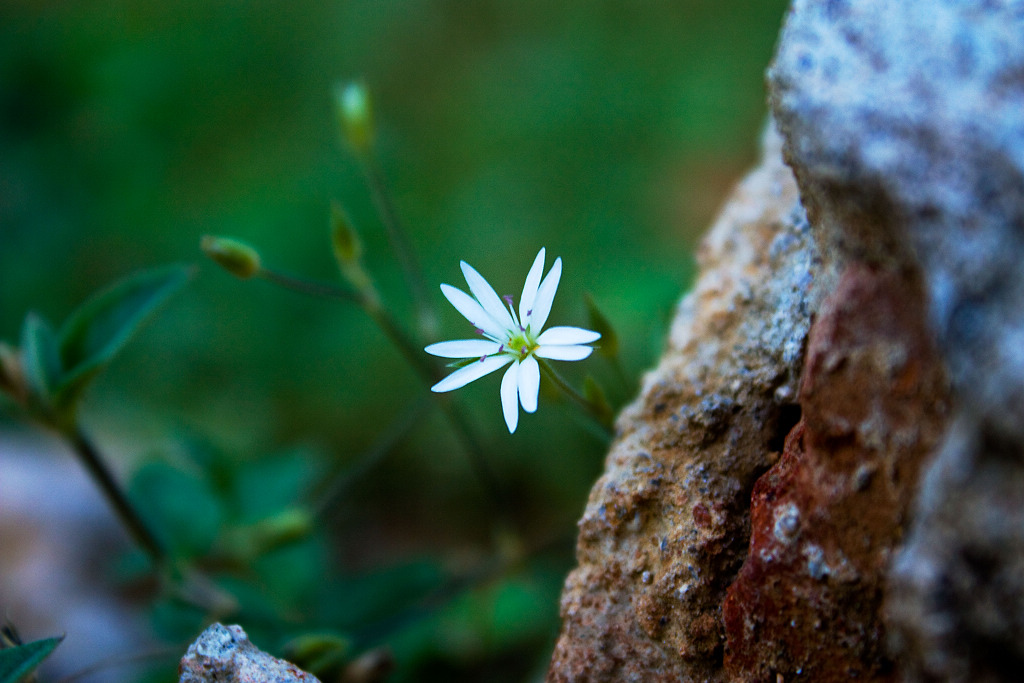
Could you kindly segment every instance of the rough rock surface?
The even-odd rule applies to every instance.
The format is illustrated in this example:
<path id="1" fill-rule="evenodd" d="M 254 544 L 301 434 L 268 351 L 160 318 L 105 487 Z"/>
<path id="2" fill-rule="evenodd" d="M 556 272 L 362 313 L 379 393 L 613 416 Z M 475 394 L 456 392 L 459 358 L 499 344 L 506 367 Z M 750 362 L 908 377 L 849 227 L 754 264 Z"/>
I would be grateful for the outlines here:
<path id="1" fill-rule="evenodd" d="M 242 628 L 237 625 L 225 626 L 216 622 L 205 630 L 188 649 L 179 666 L 179 683 L 289 683 L 293 682 L 320 683 L 316 677 L 299 669 L 291 663 L 275 658 L 259 649 L 250 641 Z"/>
<path id="2" fill-rule="evenodd" d="M 787 161 L 793 166 L 813 223 L 844 253 L 872 260 L 919 264 L 927 283 L 932 319 L 965 407 L 989 416 L 999 428 L 1024 438 L 1024 269 L 1019 268 L 1024 243 L 1024 5 L 1018 0 L 872 0 L 819 2 L 796 0 L 788 17 L 769 76 L 773 108 L 786 141 Z"/>
<path id="3" fill-rule="evenodd" d="M 578 567 L 567 579 L 562 602 L 563 627 L 549 671 L 548 681 L 748 681 L 811 680 L 1012 681 L 1024 670 L 1024 266 L 1024 3 L 1019 0 L 794 0 L 769 75 L 769 98 L 801 201 L 770 137 L 761 167 L 737 191 L 704 243 L 697 287 L 680 305 L 665 354 L 619 422 L 619 433 L 579 524 Z M 802 418 L 776 464 L 776 450 L 802 408 Z"/>
<path id="4" fill-rule="evenodd" d="M 916 269 L 924 282 L 931 325 L 951 374 L 956 420 L 924 481 L 908 540 L 895 561 L 888 598 L 894 653 L 909 680 L 1019 680 L 1024 658 L 1024 370 L 1024 56 L 1024 4 L 1017 0 L 877 0 L 817 2 L 795 1 L 769 78 L 773 107 L 812 222 L 829 248 L 840 256 Z"/>
<path id="5" fill-rule="evenodd" d="M 923 463 L 930 457 L 947 426 L 948 393 L 944 368 L 925 321 L 921 282 L 902 271 L 883 270 L 855 262 L 844 271 L 836 288 L 824 302 L 811 330 L 800 393 L 803 421 L 788 437 L 783 457 L 755 486 L 751 504 L 752 535 L 749 553 L 736 581 L 730 587 L 723 607 L 727 636 L 725 668 L 730 680 L 770 681 L 804 676 L 813 681 L 894 680 L 893 662 L 887 657 L 881 607 L 890 555 L 901 539 Z"/>
<path id="6" fill-rule="evenodd" d="M 645 377 L 640 397 L 619 417 L 617 438 L 606 461 L 606 471 L 594 486 L 581 521 L 577 552 L 579 566 L 567 579 L 561 605 L 563 627 L 548 674 L 549 681 L 613 680 L 660 681 L 703 680 L 721 669 L 724 638 L 721 613 L 722 599 L 745 554 L 749 531 L 749 496 L 755 481 L 778 457 L 785 435 L 798 419 L 795 404 L 805 339 L 826 271 L 818 261 L 792 176 L 781 160 L 778 137 L 771 130 L 766 136 L 763 164 L 740 185 L 699 252 L 700 273 L 694 291 L 682 300 L 674 320 L 667 348 L 657 368 Z"/>

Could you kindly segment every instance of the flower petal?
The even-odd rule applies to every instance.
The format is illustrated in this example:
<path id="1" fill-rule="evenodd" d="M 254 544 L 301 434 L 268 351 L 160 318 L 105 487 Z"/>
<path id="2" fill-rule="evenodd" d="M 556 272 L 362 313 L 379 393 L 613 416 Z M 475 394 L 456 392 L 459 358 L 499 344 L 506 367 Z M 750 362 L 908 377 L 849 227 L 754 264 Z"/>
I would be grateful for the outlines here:
<path id="1" fill-rule="evenodd" d="M 532 312 L 543 273 L 543 269 L 545 258 L 545 249 L 542 247 L 538 253 L 526 279 L 519 305 L 519 315 L 521 322 L 524 327 L 528 325 Z"/>
<path id="2" fill-rule="evenodd" d="M 597 332 L 576 327 L 568 326 L 558 326 L 550 328 L 542 333 L 537 339 L 538 343 L 542 345 L 567 345 L 586 344 L 594 342 L 601 338 L 601 334 Z"/>
<path id="3" fill-rule="evenodd" d="M 593 348 L 588 346 L 568 345 L 563 346 L 555 345 L 542 345 L 533 352 L 537 357 L 555 360 L 575 361 L 587 358 L 592 353 Z"/>
<path id="4" fill-rule="evenodd" d="M 454 371 L 438 383 L 431 387 L 432 391 L 440 393 L 457 389 L 506 365 L 514 360 L 511 356 L 503 355 L 491 356 Z"/>
<path id="5" fill-rule="evenodd" d="M 518 382 L 519 398 L 524 410 L 530 414 L 537 410 L 540 379 L 539 363 L 530 355 L 519 363 Z"/>
<path id="6" fill-rule="evenodd" d="M 427 353 L 444 358 L 477 358 L 498 353 L 501 347 L 500 343 L 488 340 L 478 339 L 471 340 L 455 340 L 431 344 L 424 349 Z"/>
<path id="7" fill-rule="evenodd" d="M 517 381 L 520 362 L 515 362 L 506 372 L 503 377 L 500 390 L 500 394 L 503 412 L 504 417 L 510 433 L 514 433 L 518 422 L 518 403 L 517 398 L 518 388 Z"/>
<path id="8" fill-rule="evenodd" d="M 530 320 L 531 332 L 535 334 L 539 333 L 548 318 L 561 275 L 562 267 L 560 256 L 555 261 L 552 267 L 541 283 L 534 303 Z"/>
<path id="9" fill-rule="evenodd" d="M 508 333 L 486 311 L 477 300 L 457 288 L 443 283 L 440 288 L 447 299 L 468 321 L 481 330 L 493 337 L 499 339 L 504 339 Z"/>
<path id="10" fill-rule="evenodd" d="M 515 329 L 515 324 L 509 312 L 498 295 L 488 282 L 474 268 L 464 261 L 460 261 L 460 265 L 471 291 L 487 313 L 507 330 Z"/>

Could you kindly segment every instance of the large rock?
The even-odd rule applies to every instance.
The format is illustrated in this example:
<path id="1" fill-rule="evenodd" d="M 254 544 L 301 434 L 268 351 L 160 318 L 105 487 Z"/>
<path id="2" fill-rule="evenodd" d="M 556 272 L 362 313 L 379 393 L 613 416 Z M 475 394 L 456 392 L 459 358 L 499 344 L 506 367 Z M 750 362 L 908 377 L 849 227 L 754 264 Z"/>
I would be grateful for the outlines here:
<path id="1" fill-rule="evenodd" d="M 770 134 L 761 167 L 742 184 L 703 244 L 697 288 L 680 305 L 664 355 L 618 423 L 619 433 L 579 524 L 578 568 L 569 574 L 562 600 L 563 626 L 549 672 L 550 681 L 898 680 L 1017 681 L 1024 666 L 1024 266 L 1024 2 L 1000 0 L 794 0 L 769 75 L 770 100 L 801 202 Z"/>
<path id="2" fill-rule="evenodd" d="M 799 180 L 802 196 L 823 243 L 841 259 L 856 259 L 919 273 L 925 289 L 930 324 L 951 374 L 956 420 L 923 483 L 909 538 L 894 562 L 888 593 L 893 653 L 905 677 L 914 680 L 1019 680 L 1024 658 L 1024 391 L 1024 87 L 1024 4 L 1018 1 L 870 0 L 855 2 L 794 2 L 770 76 L 773 109 L 786 139 L 785 153 Z"/>
<path id="3" fill-rule="evenodd" d="M 772 106 L 784 136 L 786 157 L 798 177 L 804 202 L 823 241 L 846 257 L 919 268 L 925 279 L 932 324 L 947 357 L 961 406 L 992 423 L 993 427 L 1024 441 L 1024 270 L 1019 266 L 1024 249 L 1024 5 L 1018 0 L 869 0 L 794 1 L 769 76 Z"/>

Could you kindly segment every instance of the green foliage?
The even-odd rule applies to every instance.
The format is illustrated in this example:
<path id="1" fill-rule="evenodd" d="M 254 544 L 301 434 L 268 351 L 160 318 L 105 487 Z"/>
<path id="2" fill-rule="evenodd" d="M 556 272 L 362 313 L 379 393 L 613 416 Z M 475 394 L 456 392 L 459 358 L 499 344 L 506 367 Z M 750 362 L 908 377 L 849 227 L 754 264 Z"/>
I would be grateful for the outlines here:
<path id="1" fill-rule="evenodd" d="M 42 420 L 62 429 L 68 428 L 72 423 L 78 399 L 88 384 L 115 356 L 125 345 L 143 322 L 172 294 L 183 286 L 188 279 L 189 269 L 177 266 L 134 273 L 93 296 L 74 311 L 57 332 L 39 315 L 31 312 L 26 316 L 21 335 L 21 369 L 25 381 L 29 406 Z"/>
<path id="2" fill-rule="evenodd" d="M 52 409 L 55 397 L 55 389 L 61 381 L 63 374 L 56 335 L 51 326 L 41 317 L 31 312 L 26 317 L 22 331 L 21 341 L 22 355 L 22 370 L 31 399 L 41 410 L 48 411 Z"/>
<path id="3" fill-rule="evenodd" d="M 0 649 L 0 683 L 18 683 L 31 673 L 57 646 L 63 639 L 63 637 L 54 637 L 11 647 Z"/>
<path id="4" fill-rule="evenodd" d="M 69 317 L 60 331 L 60 356 L 65 372 L 64 383 L 72 383 L 100 369 L 120 351 L 144 320 L 171 295 L 185 284 L 189 276 L 189 269 L 177 265 L 137 273 L 123 279 L 90 298 Z"/>
<path id="5" fill-rule="evenodd" d="M 591 375 L 587 375 L 584 380 L 583 395 L 593 408 L 595 415 L 602 424 L 610 425 L 614 417 L 614 412 L 603 389 Z"/>
<path id="6" fill-rule="evenodd" d="M 154 462 L 146 465 L 136 472 L 132 480 L 129 491 L 131 498 L 136 501 L 143 516 L 176 558 L 196 558 L 209 552 L 220 531 L 224 515 L 221 502 L 217 499 L 205 481 L 164 463 Z"/>

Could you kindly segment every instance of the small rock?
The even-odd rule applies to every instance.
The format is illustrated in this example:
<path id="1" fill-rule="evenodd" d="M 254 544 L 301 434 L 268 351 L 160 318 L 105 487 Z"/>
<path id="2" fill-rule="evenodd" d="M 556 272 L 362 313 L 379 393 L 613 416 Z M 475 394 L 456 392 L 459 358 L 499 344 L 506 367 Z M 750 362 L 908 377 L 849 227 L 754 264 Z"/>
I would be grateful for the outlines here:
<path id="1" fill-rule="evenodd" d="M 292 682 L 319 683 L 317 678 L 286 661 L 278 659 L 260 650 L 250 641 L 242 628 L 237 625 L 225 626 L 216 622 L 205 630 L 188 649 L 179 666 L 179 683 L 288 683 Z"/>

